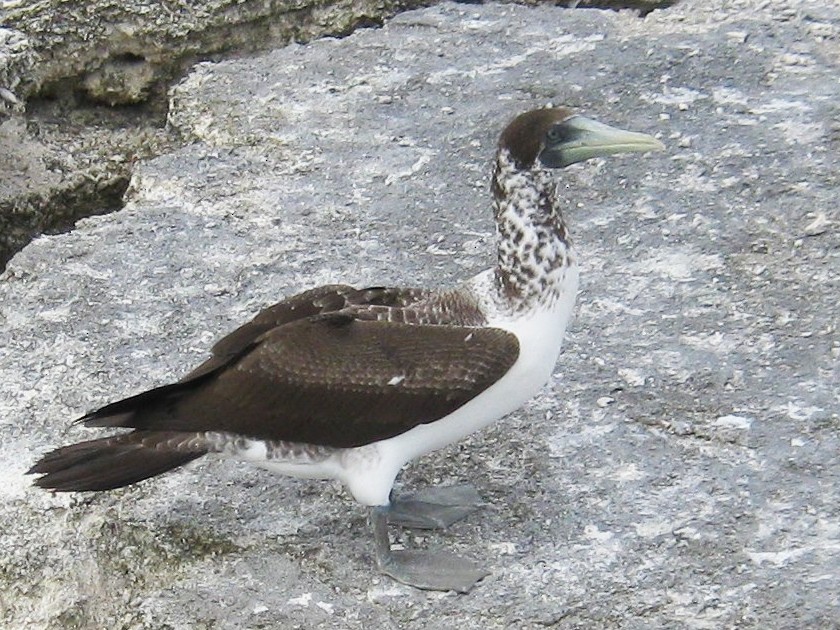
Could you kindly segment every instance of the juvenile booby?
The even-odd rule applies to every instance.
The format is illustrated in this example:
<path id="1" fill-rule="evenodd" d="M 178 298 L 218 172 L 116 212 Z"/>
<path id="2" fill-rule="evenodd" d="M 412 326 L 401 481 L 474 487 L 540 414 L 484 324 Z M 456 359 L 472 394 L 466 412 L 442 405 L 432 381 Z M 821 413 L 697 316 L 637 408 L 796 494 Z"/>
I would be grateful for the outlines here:
<path id="1" fill-rule="evenodd" d="M 497 265 L 450 290 L 323 286 L 289 298 L 265 310 L 214 345 L 209 359 L 178 381 L 95 409 L 78 420 L 88 427 L 125 427 L 133 431 L 62 447 L 45 455 L 28 472 L 42 474 L 34 484 L 57 491 L 102 491 L 120 487 L 163 473 L 211 452 L 236 457 L 277 472 L 297 477 L 339 479 L 359 503 L 370 506 L 377 561 L 383 573 L 422 589 L 467 591 L 487 573 L 474 563 L 445 553 L 421 554 L 390 548 L 387 523 L 424 527 L 447 526 L 473 509 L 470 493 L 443 490 L 428 493 L 423 500 L 402 501 L 391 498 L 393 482 L 402 467 L 412 459 L 452 443 L 517 409 L 549 381 L 576 298 L 578 269 L 551 171 L 600 155 L 658 150 L 664 146 L 651 136 L 606 126 L 561 107 L 531 111 L 515 118 L 500 135 L 491 185 L 497 230 Z"/>

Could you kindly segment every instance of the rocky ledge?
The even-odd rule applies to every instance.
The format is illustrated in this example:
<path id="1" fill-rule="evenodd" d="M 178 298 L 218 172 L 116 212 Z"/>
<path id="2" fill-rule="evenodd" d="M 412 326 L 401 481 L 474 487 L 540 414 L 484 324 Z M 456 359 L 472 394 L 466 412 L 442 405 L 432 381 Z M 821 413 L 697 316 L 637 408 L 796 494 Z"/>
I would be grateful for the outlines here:
<path id="1" fill-rule="evenodd" d="M 599 628 L 831 627 L 840 622 L 840 530 L 838 274 L 838 60 L 840 9 L 824 1 L 714 1 L 649 13 L 578 11 L 546 6 L 444 4 L 399 15 L 378 28 L 238 59 L 198 64 L 170 93 L 169 125 L 188 144 L 136 164 L 121 212 L 82 220 L 70 234 L 40 237 L 13 258 L 0 279 L 0 532 L 0 626 L 11 628 L 370 628 Z M 23 472 L 47 449 L 95 434 L 69 422 L 92 407 L 179 376 L 205 356 L 213 339 L 280 297 L 319 283 L 444 285 L 489 265 L 492 227 L 488 201 L 489 165 L 498 131 L 515 113 L 550 102 L 570 104 L 598 120 L 656 134 L 669 146 L 665 154 L 595 161 L 564 172 L 583 280 L 577 313 L 552 385 L 522 410 L 493 428 L 406 468 L 402 488 L 471 481 L 487 501 L 486 508 L 441 534 L 402 533 L 404 545 L 441 546 L 482 560 L 493 573 L 466 596 L 416 591 L 375 573 L 365 512 L 333 484 L 289 480 L 230 461 L 208 460 L 134 487 L 106 494 L 55 496 L 33 489 Z"/>

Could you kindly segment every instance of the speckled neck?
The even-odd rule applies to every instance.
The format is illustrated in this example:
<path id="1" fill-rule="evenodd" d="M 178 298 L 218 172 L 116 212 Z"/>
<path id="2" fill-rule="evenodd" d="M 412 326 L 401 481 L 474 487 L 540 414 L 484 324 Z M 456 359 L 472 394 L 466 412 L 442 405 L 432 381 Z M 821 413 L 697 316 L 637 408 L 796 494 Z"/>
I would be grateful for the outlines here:
<path id="1" fill-rule="evenodd" d="M 492 183 L 497 234 L 498 261 L 495 271 L 495 283 L 499 300 L 506 303 L 509 308 L 518 311 L 536 308 L 542 304 L 554 302 L 562 292 L 566 268 L 574 262 L 574 253 L 560 208 L 560 200 L 556 193 L 556 183 L 551 171 L 534 166 L 530 168 L 519 167 L 506 149 L 500 149 L 497 158 Z"/>

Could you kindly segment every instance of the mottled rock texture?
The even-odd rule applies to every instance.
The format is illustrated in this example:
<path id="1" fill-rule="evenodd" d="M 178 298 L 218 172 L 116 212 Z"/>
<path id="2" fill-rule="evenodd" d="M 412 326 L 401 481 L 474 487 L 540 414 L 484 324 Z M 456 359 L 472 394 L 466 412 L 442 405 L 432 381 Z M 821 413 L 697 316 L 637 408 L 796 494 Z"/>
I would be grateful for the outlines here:
<path id="1" fill-rule="evenodd" d="M 396 0 L 179 0 L 164 3 L 147 0 L 76 2 L 57 0 L 30 2 L 12 0 L 0 4 L 0 268 L 35 235 L 69 229 L 78 218 L 119 209 L 134 162 L 172 149 L 178 138 L 164 132 L 167 87 L 199 59 L 240 56 L 320 36 L 346 34 L 360 26 L 381 24 L 384 18 L 404 9 L 427 3 Z"/>
<path id="2" fill-rule="evenodd" d="M 135 162 L 172 150 L 180 140 L 163 126 L 167 109 L 167 91 L 197 60 L 239 57 L 322 36 L 342 36 L 358 28 L 380 25 L 385 18 L 408 9 L 433 4 L 433 0 L 185 0 L 163 3 L 146 0 L 75 2 L 52 0 L 33 2 L 11 0 L 0 6 L 0 271 L 11 256 L 37 235 L 67 231 L 77 219 L 118 210 Z M 677 0 L 568 0 L 568 6 L 628 9 L 640 15 L 671 5 Z"/>
<path id="3" fill-rule="evenodd" d="M 122 212 L 83 220 L 70 234 L 40 238 L 14 257 L 0 280 L 0 626 L 11 628 L 540 628 L 818 628 L 840 624 L 840 528 L 838 274 L 840 268 L 838 126 L 840 9 L 830 2 L 715 0 L 647 15 L 504 5 L 445 5 L 401 15 L 377 30 L 285 48 L 248 59 L 200 64 L 171 94 L 170 124 L 191 144 L 137 166 Z M 23 473 L 46 449 L 97 434 L 68 422 L 92 407 L 179 376 L 205 356 L 213 339 L 285 294 L 327 281 L 445 285 L 487 266 L 493 258 L 487 179 L 497 133 L 512 115 L 548 102 L 569 104 L 602 121 L 656 134 L 668 145 L 668 153 L 594 161 L 564 172 L 569 221 L 580 255 L 583 281 L 578 310 L 552 384 L 525 408 L 492 429 L 406 468 L 401 488 L 471 481 L 488 506 L 445 533 L 401 535 L 406 546 L 443 546 L 485 562 L 493 573 L 468 596 L 419 592 L 376 575 L 365 512 L 334 484 L 286 480 L 235 462 L 208 460 L 131 488 L 107 494 L 55 496 L 33 489 Z"/>

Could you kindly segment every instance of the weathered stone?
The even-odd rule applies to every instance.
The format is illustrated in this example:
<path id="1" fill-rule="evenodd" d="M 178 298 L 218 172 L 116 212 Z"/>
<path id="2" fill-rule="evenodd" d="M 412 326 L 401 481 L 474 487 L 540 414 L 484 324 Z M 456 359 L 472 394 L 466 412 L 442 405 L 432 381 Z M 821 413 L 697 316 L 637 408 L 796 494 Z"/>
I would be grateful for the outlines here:
<path id="1" fill-rule="evenodd" d="M 58 0 L 35 3 L 14 3 L 5 11 L 4 24 L 27 35 L 39 61 L 22 83 L 22 96 L 68 89 L 68 79 L 77 79 L 70 89 L 85 89 L 90 97 L 109 104 L 136 102 L 135 76 L 139 67 L 150 82 L 165 90 L 169 81 L 180 73 L 199 56 L 235 51 L 239 54 L 266 49 L 293 40 L 306 40 L 326 34 L 336 35 L 349 33 L 359 24 L 376 23 L 410 3 L 381 0 L 315 2 L 311 0 L 184 0 L 163 4 L 146 0 L 98 0 L 94 2 L 70 3 Z M 109 88 L 103 91 L 101 76 L 110 74 Z"/>
<path id="2" fill-rule="evenodd" d="M 0 28 L 0 123 L 11 114 L 27 121 L 12 128 L 0 128 L 0 145 L 7 149 L 6 160 L 17 162 L 14 168 L 0 170 L 0 267 L 36 234 L 68 230 L 77 218 L 112 211 L 120 206 L 120 198 L 130 175 L 133 162 L 172 147 L 175 140 L 161 130 L 166 107 L 166 90 L 196 59 L 213 55 L 240 55 L 318 36 L 347 34 L 356 27 L 376 23 L 413 3 L 383 0 L 315 2 L 311 1 L 195 0 L 163 4 L 146 0 L 81 2 L 48 1 L 35 3 L 8 2 L 0 10 L 4 28 Z M 144 104 L 143 110 L 112 110 L 105 106 Z M 27 170 L 51 172 L 49 178 L 27 177 Z"/>
<path id="3" fill-rule="evenodd" d="M 6 2 L 2 23 L 20 29 L 0 28 L 0 124 L 10 112 L 22 116 L 27 99 L 34 99 L 25 115 L 27 125 L 41 127 L 37 133 L 10 134 L 2 144 L 19 143 L 8 155 L 40 170 L 53 170 L 52 183 L 26 178 L 18 168 L 0 172 L 0 219 L 0 270 L 10 257 L 37 234 L 68 230 L 76 218 L 116 210 L 133 162 L 171 148 L 176 139 L 163 135 L 159 123 L 165 114 L 165 93 L 170 83 L 198 58 L 241 55 L 319 36 L 347 34 L 356 27 L 380 24 L 385 17 L 413 6 L 428 4 L 425 0 L 412 1 L 318 2 L 203 0 L 164 5 L 143 0 L 70 3 L 54 0 L 36 3 Z M 673 3 L 669 0 L 584 0 L 579 6 L 631 7 L 643 13 Z M 7 193 L 22 186 L 31 191 L 19 196 Z M 123 110 L 109 107 L 140 104 L 141 109 Z M 39 154 L 52 158 L 43 164 L 32 164 Z M 91 169 L 72 165 L 90 163 Z M 23 176 L 27 181 L 12 181 Z"/>
<path id="4" fill-rule="evenodd" d="M 677 4 L 680 0 L 560 0 L 556 5 L 572 8 L 587 8 L 635 11 L 644 16 L 653 11 L 659 9 L 663 9 Z M 538 4 L 542 0 L 526 0 L 525 4 Z"/>
<path id="5" fill-rule="evenodd" d="M 21 102 L 21 98 L 15 94 L 21 84 L 32 72 L 36 62 L 37 56 L 31 46 L 30 42 L 24 34 L 16 30 L 0 26 L 0 88 L 7 91 L 0 100 L 0 122 L 10 109 L 17 109 Z"/>
<path id="6" fill-rule="evenodd" d="M 137 165 L 124 211 L 83 220 L 71 234 L 39 238 L 11 261 L 0 284 L 0 626 L 12 628 L 116 627 L 131 628 L 267 627 L 572 628 L 834 627 L 839 621 L 840 527 L 838 276 L 838 53 L 840 9 L 829 2 L 714 0 L 650 13 L 643 21 L 627 13 L 490 5 L 446 5 L 404 14 L 378 29 L 235 61 L 200 64 L 172 93 L 171 125 L 192 144 Z M 429 594 L 398 585 L 375 574 L 365 512 L 332 484 L 289 480 L 236 463 L 210 460 L 116 493 L 55 497 L 31 488 L 23 472 L 46 449 L 100 433 L 69 424 L 69 419 L 107 401 L 177 377 L 205 356 L 212 340 L 283 295 L 324 282 L 447 285 L 491 262 L 488 169 L 498 131 L 513 114 L 550 101 L 576 106 L 595 119 L 660 135 L 669 153 L 594 161 L 563 173 L 583 276 L 578 312 L 553 384 L 525 408 L 494 428 L 407 468 L 403 487 L 470 481 L 478 486 L 489 507 L 445 533 L 399 535 L 405 545 L 440 546 L 483 560 L 494 573 L 468 596 Z"/>

